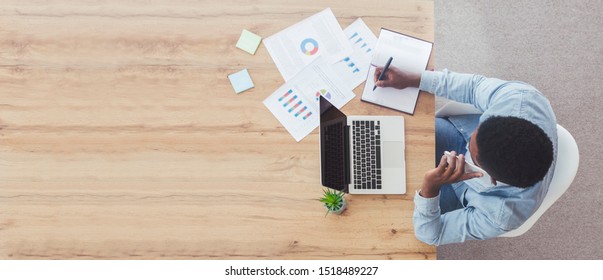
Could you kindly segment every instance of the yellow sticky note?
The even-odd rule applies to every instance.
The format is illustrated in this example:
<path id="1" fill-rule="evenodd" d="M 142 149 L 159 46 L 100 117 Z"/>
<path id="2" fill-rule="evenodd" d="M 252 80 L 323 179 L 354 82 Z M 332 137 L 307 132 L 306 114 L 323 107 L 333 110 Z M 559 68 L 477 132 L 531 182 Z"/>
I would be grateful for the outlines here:
<path id="1" fill-rule="evenodd" d="M 236 45 L 236 47 L 249 53 L 252 55 L 254 55 L 262 39 L 261 37 L 247 30 L 243 29 L 242 33 Z"/>

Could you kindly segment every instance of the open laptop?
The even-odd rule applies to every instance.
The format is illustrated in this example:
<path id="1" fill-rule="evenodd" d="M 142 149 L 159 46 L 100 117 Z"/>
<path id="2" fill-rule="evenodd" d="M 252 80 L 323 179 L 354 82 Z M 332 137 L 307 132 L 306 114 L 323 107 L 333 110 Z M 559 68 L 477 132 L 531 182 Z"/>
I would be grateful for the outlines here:
<path id="1" fill-rule="evenodd" d="M 400 116 L 346 116 L 321 95 L 320 100 L 320 143 L 321 165 L 321 181 L 323 186 L 353 194 L 404 194 L 406 189 L 404 126 L 404 119 Z"/>

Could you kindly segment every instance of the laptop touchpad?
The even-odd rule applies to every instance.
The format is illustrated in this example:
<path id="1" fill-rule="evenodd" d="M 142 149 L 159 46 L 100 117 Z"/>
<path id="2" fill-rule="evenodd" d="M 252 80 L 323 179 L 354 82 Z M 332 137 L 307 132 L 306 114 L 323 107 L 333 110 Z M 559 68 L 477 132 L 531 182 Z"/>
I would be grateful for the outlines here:
<path id="1" fill-rule="evenodd" d="M 404 142 L 395 141 L 397 142 L 385 141 L 382 145 L 382 164 L 383 168 L 399 168 L 404 167 Z"/>

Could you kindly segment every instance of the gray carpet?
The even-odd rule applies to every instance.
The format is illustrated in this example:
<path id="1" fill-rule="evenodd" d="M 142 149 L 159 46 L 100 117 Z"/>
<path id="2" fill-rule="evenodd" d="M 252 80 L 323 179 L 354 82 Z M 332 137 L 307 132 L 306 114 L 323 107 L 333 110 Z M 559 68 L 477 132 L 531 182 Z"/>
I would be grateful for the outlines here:
<path id="1" fill-rule="evenodd" d="M 485 241 L 472 241 L 461 244 L 447 245 L 438 247 L 438 259 L 603 259 L 603 157 L 601 148 L 603 119 L 603 7 L 601 1 L 499 1 L 463 1 L 435 0 L 435 55 L 436 70 L 446 68 L 456 72 L 475 73 L 503 79 L 525 81 L 535 86 L 549 98 L 558 118 L 558 123 L 567 128 L 577 141 L 580 151 L 580 165 L 577 176 L 569 190 L 554 204 L 525 235 L 514 238 L 497 238 Z"/>

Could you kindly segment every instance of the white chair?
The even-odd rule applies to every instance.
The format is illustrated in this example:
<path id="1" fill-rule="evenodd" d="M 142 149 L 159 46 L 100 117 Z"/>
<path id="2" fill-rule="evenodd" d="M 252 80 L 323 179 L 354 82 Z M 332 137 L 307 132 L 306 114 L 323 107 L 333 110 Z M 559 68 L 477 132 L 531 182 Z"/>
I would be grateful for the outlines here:
<path id="1" fill-rule="evenodd" d="M 528 231 L 551 205 L 568 189 L 574 179 L 578 169 L 579 163 L 579 152 L 577 144 L 575 140 L 567 130 L 557 123 L 558 143 L 558 148 L 557 159 L 554 174 L 547 193 L 542 203 L 534 214 L 518 228 L 501 235 L 501 237 L 516 237 L 521 235 Z M 441 117 L 468 114 L 481 114 L 481 111 L 469 104 L 464 104 L 452 101 L 449 101 L 435 113 L 436 117 Z M 564 158 L 560 161 L 560 155 Z"/>

